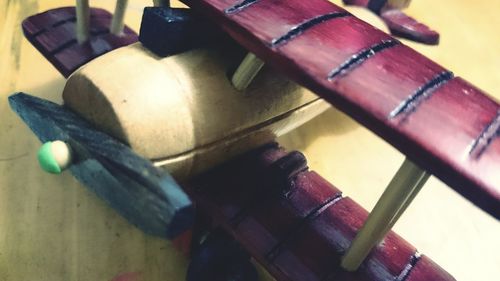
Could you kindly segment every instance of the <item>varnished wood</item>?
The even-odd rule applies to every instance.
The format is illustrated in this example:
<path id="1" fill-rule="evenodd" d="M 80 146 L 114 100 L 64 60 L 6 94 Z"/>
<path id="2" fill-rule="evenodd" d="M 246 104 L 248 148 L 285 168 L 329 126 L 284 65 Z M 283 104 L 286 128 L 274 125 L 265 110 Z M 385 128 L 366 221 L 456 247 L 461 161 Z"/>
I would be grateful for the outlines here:
<path id="1" fill-rule="evenodd" d="M 458 192 L 495 217 L 500 217 L 500 152 L 500 141 L 495 130 L 483 140 L 484 130 L 490 126 L 494 127 L 499 109 L 499 104 L 477 88 L 401 43 L 349 14 L 341 8 L 325 0 L 299 1 L 257 1 L 237 2 L 225 0 L 185 0 L 184 2 L 216 21 L 239 42 L 266 62 L 316 93 L 392 144 L 416 163 L 447 183 Z M 477 153 L 476 142 L 485 143 L 485 153 Z"/>
<path id="2" fill-rule="evenodd" d="M 353 5 L 366 8 L 379 15 L 387 25 L 393 35 L 430 45 L 435 45 L 439 43 L 439 33 L 433 30 L 426 25 L 416 20 L 400 10 L 408 7 L 410 0 L 397 0 L 393 1 L 381 0 L 344 0 L 343 2 L 348 5 Z"/>
<path id="3" fill-rule="evenodd" d="M 297 152 L 288 153 L 272 144 L 229 162 L 200 176 L 187 186 L 191 196 L 197 201 L 201 213 L 213 218 L 215 226 L 221 225 L 239 241 L 278 281 L 285 280 L 405 280 L 413 276 L 433 276 L 433 280 L 455 280 L 451 275 L 419 254 L 416 249 L 391 231 L 379 246 L 374 249 L 358 271 L 351 274 L 340 269 L 340 258 L 345 251 L 366 218 L 367 212 L 348 197 L 343 197 L 340 191 L 314 172 L 309 171 L 304 156 Z M 417 267 L 422 260 L 424 265 Z M 425 280 L 418 277 L 414 280 Z"/>
<path id="4" fill-rule="evenodd" d="M 432 30 L 427 26 L 417 21 L 413 18 L 407 15 L 403 12 L 397 9 L 390 9 L 382 11 L 380 15 L 385 22 L 389 27 L 393 35 L 409 39 L 415 41 L 433 45 L 437 45 L 439 42 L 439 35 L 436 31 Z"/>
<path id="5" fill-rule="evenodd" d="M 112 20 L 110 13 L 102 9 L 92 8 L 81 15 L 81 22 L 76 22 L 76 16 L 75 7 L 65 7 L 51 10 L 31 16 L 24 20 L 22 25 L 23 31 L 26 37 L 56 68 L 64 77 L 68 77 L 72 73 L 79 67 L 97 57 L 114 49 L 125 46 L 137 41 L 137 34 L 127 26 L 116 35 L 109 32 L 110 25 Z"/>
<path id="6" fill-rule="evenodd" d="M 0 164 L 0 277 L 9 281 L 30 280 L 110 280 L 127 272 L 142 272 L 142 281 L 172 281 L 183 280 L 186 268 L 186 258 L 173 248 L 169 242 L 146 235 L 131 225 L 69 175 L 52 176 L 42 172 L 35 160 L 39 142 L 33 134 L 6 105 L 7 96 L 17 90 L 24 90 L 41 97 L 60 103 L 64 79 L 22 36 L 19 28 L 21 20 L 38 12 L 64 5 L 74 5 L 74 0 L 60 1 L 11 1 L 2 5 L 0 21 L 0 55 L 2 59 L 0 91 L 0 130 L 0 156 L 2 160 Z M 463 199 L 435 178 L 431 179 L 414 203 L 396 226 L 397 232 L 461 281 L 489 280 L 493 276 L 498 276 L 499 224 Z M 366 209 L 371 208 L 403 158 L 398 152 L 344 115 L 334 110 L 330 111 L 280 139 L 286 146 L 305 151 L 311 167 L 332 182 L 342 187 L 345 194 L 352 197 Z M 428 47 L 410 42 L 411 46 L 442 64 L 453 69 L 497 97 L 498 76 L 492 74 L 497 70 L 499 38 L 497 34 L 499 1 L 449 1 L 416 0 L 412 2 L 408 13 L 438 29 L 443 35 L 440 47 Z M 125 20 L 128 25 L 138 32 L 143 5 L 151 5 L 151 1 L 132 0 Z M 111 12 L 116 2 L 103 0 L 90 2 Z"/>

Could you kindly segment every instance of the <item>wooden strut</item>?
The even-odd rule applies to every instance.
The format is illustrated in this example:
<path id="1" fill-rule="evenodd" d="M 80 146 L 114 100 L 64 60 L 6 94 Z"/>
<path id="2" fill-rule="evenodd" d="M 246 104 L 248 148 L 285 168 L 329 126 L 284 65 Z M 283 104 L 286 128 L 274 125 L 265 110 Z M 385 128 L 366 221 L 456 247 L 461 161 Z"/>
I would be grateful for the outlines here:
<path id="1" fill-rule="evenodd" d="M 123 33 L 124 23 L 124 18 L 126 9 L 128 2 L 128 0 L 117 0 L 110 28 L 110 32 L 115 35 L 120 35 Z"/>
<path id="2" fill-rule="evenodd" d="M 89 11 L 89 1 L 87 0 L 76 0 L 76 34 L 77 42 L 81 44 L 82 43 L 88 40 L 90 34 L 89 33 L 90 12 Z"/>
<path id="3" fill-rule="evenodd" d="M 248 53 L 245 57 L 241 64 L 238 67 L 232 77 L 231 81 L 233 85 L 238 91 L 242 91 L 246 89 L 264 65 L 264 62 L 251 53 Z"/>
<path id="4" fill-rule="evenodd" d="M 374 247 L 382 240 L 413 200 L 431 175 L 424 171 L 407 159 L 406 158 L 401 167 L 393 178 L 369 215 L 367 219 L 351 244 L 345 255 L 343 256 L 341 266 L 345 269 L 351 271 L 356 271 L 363 261 Z"/>

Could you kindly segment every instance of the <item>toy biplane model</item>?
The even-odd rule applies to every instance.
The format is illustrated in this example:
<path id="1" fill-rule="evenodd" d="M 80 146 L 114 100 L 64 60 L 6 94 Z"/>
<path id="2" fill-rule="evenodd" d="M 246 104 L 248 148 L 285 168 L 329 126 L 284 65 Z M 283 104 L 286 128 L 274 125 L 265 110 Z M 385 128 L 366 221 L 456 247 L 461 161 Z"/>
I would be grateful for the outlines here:
<path id="1" fill-rule="evenodd" d="M 27 39 L 68 79 L 63 94 L 64 106 L 21 93 L 13 94 L 9 99 L 12 108 L 44 143 L 39 153 L 39 160 L 45 170 L 56 174 L 66 169 L 137 227 L 149 234 L 172 239 L 184 250 L 191 248 L 192 259 L 187 280 L 257 280 L 257 274 L 250 260 L 250 256 L 278 280 L 455 280 L 448 273 L 390 230 L 432 173 L 497 220 L 500 216 L 500 106 L 482 91 L 388 35 L 326 0 L 183 0 L 191 9 L 171 8 L 167 1 L 155 1 L 155 7 L 145 7 L 139 37 L 122 22 L 127 1 L 118 1 L 114 16 L 103 10 L 89 7 L 88 1 L 79 0 L 76 7 L 59 8 L 29 17 L 22 24 Z M 316 116 L 331 105 L 337 107 L 401 151 L 407 158 L 370 214 L 315 172 L 309 170 L 301 152 L 288 152 L 273 140 Z M 438 43 L 438 34 L 400 11 L 409 1 L 360 0 L 344 2 L 370 8 L 385 21 L 393 34 L 429 44 Z"/>

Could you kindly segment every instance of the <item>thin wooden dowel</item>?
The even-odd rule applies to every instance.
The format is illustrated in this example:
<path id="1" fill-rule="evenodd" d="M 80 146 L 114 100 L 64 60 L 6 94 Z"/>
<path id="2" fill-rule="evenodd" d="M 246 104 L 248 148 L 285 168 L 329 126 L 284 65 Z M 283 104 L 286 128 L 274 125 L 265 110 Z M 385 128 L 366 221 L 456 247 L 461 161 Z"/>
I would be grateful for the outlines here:
<path id="1" fill-rule="evenodd" d="M 246 89 L 258 73 L 263 66 L 264 62 L 258 58 L 252 53 L 248 53 L 233 75 L 231 80 L 233 85 L 237 90 L 242 91 Z"/>
<path id="2" fill-rule="evenodd" d="M 76 35 L 77 41 L 78 43 L 82 43 L 88 40 L 89 36 L 90 13 L 89 12 L 89 1 L 87 0 L 76 0 Z"/>
<path id="3" fill-rule="evenodd" d="M 400 208 L 386 228 L 382 233 L 386 233 L 378 240 L 376 244 L 378 244 L 383 238 L 387 232 L 389 232 L 397 221 L 398 221 L 401 216 L 406 210 L 417 195 L 423 187 L 427 181 L 431 174 L 425 172 L 424 176 L 421 179 L 416 185 L 405 202 L 404 203 Z"/>
<path id="4" fill-rule="evenodd" d="M 400 217 L 423 186 L 429 177 L 429 174 L 421 169 L 409 160 L 405 160 L 378 201 L 362 227 L 351 244 L 351 245 L 342 259 L 341 266 L 348 271 L 354 271 L 358 268 L 374 246 L 379 243 Z"/>
<path id="5" fill-rule="evenodd" d="M 154 6 L 159 7 L 170 7 L 170 1 L 168 0 L 155 0 L 153 1 L 154 5 Z"/>
<path id="6" fill-rule="evenodd" d="M 126 8 L 127 8 L 128 0 L 117 0 L 111 24 L 110 31 L 112 34 L 119 35 L 123 32 L 124 24 L 124 19 Z"/>

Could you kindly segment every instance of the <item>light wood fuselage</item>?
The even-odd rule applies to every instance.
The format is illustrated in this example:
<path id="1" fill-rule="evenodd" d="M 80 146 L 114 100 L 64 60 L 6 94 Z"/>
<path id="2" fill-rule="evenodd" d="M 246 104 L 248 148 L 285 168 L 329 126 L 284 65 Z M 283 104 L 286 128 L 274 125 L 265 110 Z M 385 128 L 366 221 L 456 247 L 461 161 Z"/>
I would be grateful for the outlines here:
<path id="1" fill-rule="evenodd" d="M 63 98 L 66 105 L 102 130 L 126 143 L 139 154 L 166 168 L 177 178 L 185 178 L 218 164 L 233 156 L 268 142 L 308 121 L 328 108 L 326 103 L 307 90 L 301 87 L 270 68 L 264 68 L 247 90 L 240 92 L 233 88 L 228 77 L 229 69 L 238 63 L 238 56 L 229 50 L 218 47 L 199 49 L 160 59 L 138 43 L 116 50 L 98 58 L 76 71 L 68 80 L 63 93 Z"/>

